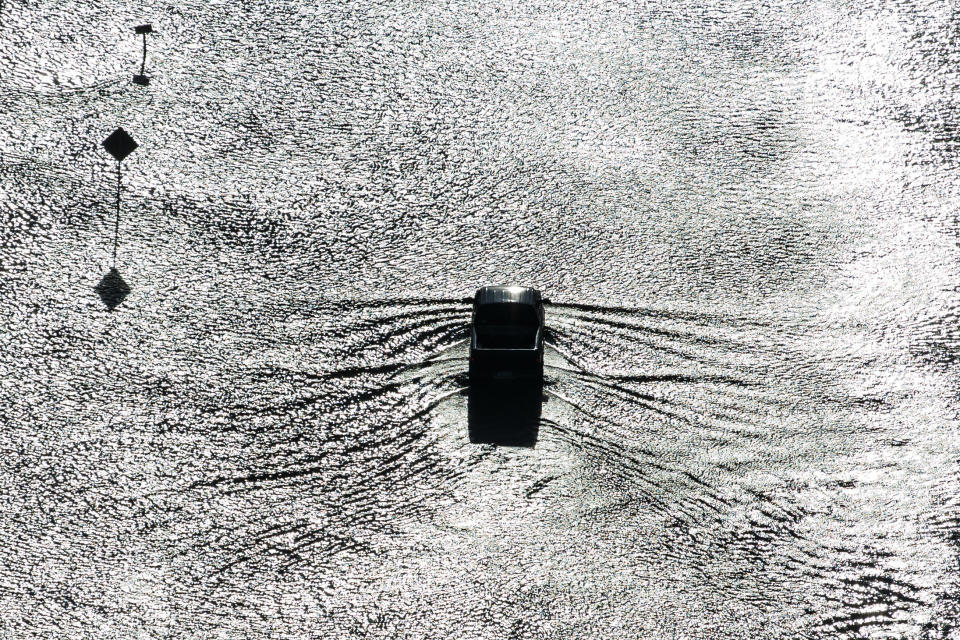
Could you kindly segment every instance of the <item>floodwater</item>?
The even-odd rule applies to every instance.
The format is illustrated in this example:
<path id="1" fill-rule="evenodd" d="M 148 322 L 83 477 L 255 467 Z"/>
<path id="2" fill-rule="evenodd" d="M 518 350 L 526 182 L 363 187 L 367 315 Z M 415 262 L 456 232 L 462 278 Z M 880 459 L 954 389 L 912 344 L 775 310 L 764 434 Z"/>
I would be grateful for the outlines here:
<path id="1" fill-rule="evenodd" d="M 945 0 L 616 2 L 25 2 L 0 2 L 0 305 L 0 535 L 0 638 L 80 638 L 960 638 L 960 444 L 958 409 L 960 11 Z M 543 389 L 470 389 L 467 374 L 468 298 L 478 286 L 503 283 L 535 286 L 550 297 Z M 99 290 L 127 285 L 110 312 L 95 289 L 113 265 L 117 165 L 99 143 L 121 125 L 140 145 L 124 162 L 116 271 Z M 146 86 L 138 85 L 143 41 L 132 28 L 148 21 Z"/>

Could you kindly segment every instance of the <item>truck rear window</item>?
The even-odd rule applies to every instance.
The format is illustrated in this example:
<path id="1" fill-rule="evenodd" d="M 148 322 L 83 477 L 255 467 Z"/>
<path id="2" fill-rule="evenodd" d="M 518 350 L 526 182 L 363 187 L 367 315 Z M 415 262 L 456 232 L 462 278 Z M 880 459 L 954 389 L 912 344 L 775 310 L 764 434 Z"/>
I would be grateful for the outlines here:
<path id="1" fill-rule="evenodd" d="M 533 307 L 527 305 L 500 303 L 481 305 L 477 311 L 475 321 L 476 325 L 495 326 L 513 326 L 535 328 L 539 325 L 538 315 Z"/>

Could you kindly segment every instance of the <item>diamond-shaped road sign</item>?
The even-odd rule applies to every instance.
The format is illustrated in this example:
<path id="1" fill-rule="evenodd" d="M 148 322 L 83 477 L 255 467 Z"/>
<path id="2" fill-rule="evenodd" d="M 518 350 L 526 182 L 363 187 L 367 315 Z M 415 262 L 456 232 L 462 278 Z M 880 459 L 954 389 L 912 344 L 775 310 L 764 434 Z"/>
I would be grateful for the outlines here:
<path id="1" fill-rule="evenodd" d="M 138 145 L 128 133 L 120 126 L 102 142 L 103 147 L 120 162 L 136 149 Z"/>

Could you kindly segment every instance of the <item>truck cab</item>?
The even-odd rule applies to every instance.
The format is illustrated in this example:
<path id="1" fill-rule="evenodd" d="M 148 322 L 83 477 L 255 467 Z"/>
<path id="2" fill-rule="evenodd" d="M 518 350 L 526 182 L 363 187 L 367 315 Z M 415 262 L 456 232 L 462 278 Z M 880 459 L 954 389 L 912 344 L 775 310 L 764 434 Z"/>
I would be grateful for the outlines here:
<path id="1" fill-rule="evenodd" d="M 470 359 L 470 373 L 471 381 L 495 378 L 543 378 L 543 353 L 544 315 L 543 298 L 538 290 L 526 287 L 512 286 L 489 286 L 480 288 L 474 295 L 471 334 Z"/>

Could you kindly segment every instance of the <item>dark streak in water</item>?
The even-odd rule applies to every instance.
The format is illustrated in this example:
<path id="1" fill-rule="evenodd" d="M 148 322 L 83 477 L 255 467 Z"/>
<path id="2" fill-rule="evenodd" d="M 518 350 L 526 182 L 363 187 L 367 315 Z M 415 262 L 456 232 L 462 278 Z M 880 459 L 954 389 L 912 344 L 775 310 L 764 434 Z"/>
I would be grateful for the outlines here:
<path id="1" fill-rule="evenodd" d="M 358 309 L 403 308 L 414 306 L 435 306 L 440 307 L 463 306 L 470 304 L 469 299 L 459 298 L 388 298 L 373 300 L 336 300 L 332 299 L 322 301 L 323 305 L 327 305 L 331 308 L 347 310 Z"/>
<path id="2" fill-rule="evenodd" d="M 601 334 L 577 327 L 561 327 L 553 326 L 552 331 L 553 339 L 556 344 L 560 344 L 571 350 L 575 350 L 579 346 L 582 350 L 584 343 L 599 343 L 622 349 L 622 346 L 613 340 L 613 336 Z M 668 354 L 679 357 L 685 360 L 707 366 L 719 366 L 722 362 L 720 353 L 712 358 L 693 351 L 665 345 L 639 336 L 629 335 L 623 335 L 628 341 L 639 345 L 661 354 Z"/>
<path id="3" fill-rule="evenodd" d="M 728 316 L 699 312 L 692 312 L 647 308 L 634 308 L 573 303 L 560 303 L 551 301 L 548 306 L 551 310 L 555 309 L 559 311 L 570 310 L 589 312 L 606 316 L 613 314 L 619 314 L 636 317 L 692 321 L 699 324 L 712 323 L 731 325 L 737 327 L 751 326 L 756 327 L 766 327 L 770 324 L 751 317 L 741 316 Z"/>
<path id="4" fill-rule="evenodd" d="M 306 394 L 296 399 L 270 403 L 259 409 L 237 406 L 232 411 L 277 421 L 273 428 L 259 427 L 256 432 L 260 450 L 271 457 L 260 461 L 260 469 L 240 474 L 208 478 L 191 486 L 194 491 L 217 489 L 225 495 L 243 495 L 251 491 L 274 492 L 286 487 L 316 488 L 338 486 L 339 500 L 327 503 L 326 510 L 341 514 L 339 527 L 361 531 L 370 528 L 385 528 L 379 518 L 368 518 L 364 513 L 381 508 L 376 488 L 385 482 L 398 488 L 418 478 L 430 478 L 431 485 L 462 472 L 455 469 L 441 470 L 438 462 L 422 451 L 428 436 L 423 427 L 437 406 L 461 391 L 461 386 L 448 387 L 451 382 L 461 384 L 466 363 L 455 359 L 436 359 L 453 346 L 449 344 L 433 351 L 420 361 L 354 365 L 321 373 L 269 366 L 255 375 L 268 382 L 280 372 L 286 380 L 299 382 Z M 348 552 L 362 552 L 366 548 L 353 536 L 341 536 L 312 528 L 301 531 L 291 545 L 264 542 L 275 533 L 286 535 L 294 530 L 267 528 L 251 537 L 236 534 L 238 556 L 221 569 L 232 570 L 278 550 L 287 558 L 287 568 L 311 562 L 303 553 L 322 556 Z M 361 320 L 356 329 L 373 328 L 401 340 L 393 342 L 391 352 L 400 353 L 408 346 L 422 345 L 433 337 L 454 338 L 464 330 L 463 321 L 449 321 L 439 312 L 401 312 L 379 321 L 369 319 Z M 339 423 L 361 407 L 384 420 L 375 429 L 352 433 Z M 418 511 L 424 508 L 421 499 L 400 493 L 391 500 L 394 509 Z M 294 426 L 313 416 L 321 422 L 312 432 Z M 354 473 L 332 471 L 340 467 L 354 467 Z M 240 424 L 235 415 L 226 424 Z M 358 474 L 357 463 L 367 468 Z M 343 487 L 355 486 L 344 493 Z"/>

